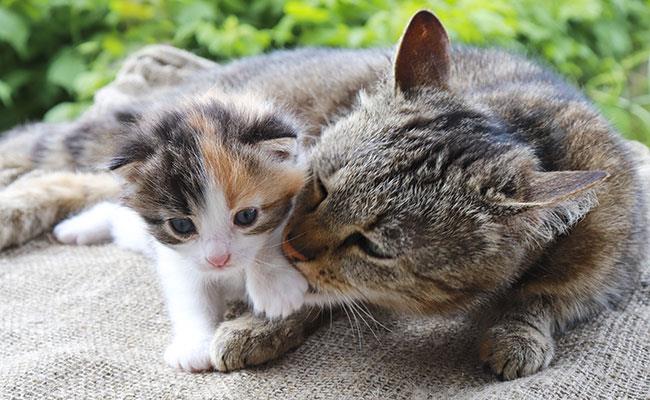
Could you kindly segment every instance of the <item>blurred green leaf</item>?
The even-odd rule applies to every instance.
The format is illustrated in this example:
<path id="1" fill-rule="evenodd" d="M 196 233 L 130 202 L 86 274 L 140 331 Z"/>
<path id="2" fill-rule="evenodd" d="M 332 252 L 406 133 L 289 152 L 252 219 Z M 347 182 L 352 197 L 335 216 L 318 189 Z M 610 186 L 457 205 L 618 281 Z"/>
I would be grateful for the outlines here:
<path id="1" fill-rule="evenodd" d="M 4 41 L 8 43 L 22 56 L 26 56 L 27 52 L 26 44 L 29 37 L 29 27 L 25 21 L 19 15 L 8 9 L 0 7 L 0 41 Z"/>
<path id="2" fill-rule="evenodd" d="M 5 107 L 9 107 L 13 105 L 13 102 L 11 97 L 12 91 L 11 86 L 7 83 L 1 80 L 0 81 L 0 101 Z"/>
<path id="3" fill-rule="evenodd" d="M 47 71 L 47 80 L 54 84 L 62 87 L 70 92 L 74 92 L 74 87 L 75 81 L 78 76 L 86 71 L 86 65 L 84 59 L 76 52 L 70 49 L 64 49 L 54 58 Z"/>
<path id="4" fill-rule="evenodd" d="M 66 103 L 61 103 L 55 106 L 46 113 L 42 119 L 46 122 L 63 122 L 72 120 L 76 118 L 82 114 L 90 105 L 90 103 L 80 103 L 64 102 Z"/>

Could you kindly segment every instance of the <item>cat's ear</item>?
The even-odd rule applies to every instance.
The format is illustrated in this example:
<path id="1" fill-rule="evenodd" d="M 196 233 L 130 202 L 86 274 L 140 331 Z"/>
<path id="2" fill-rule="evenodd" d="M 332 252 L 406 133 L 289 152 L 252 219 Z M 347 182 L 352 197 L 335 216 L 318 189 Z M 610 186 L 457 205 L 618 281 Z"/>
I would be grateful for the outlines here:
<path id="1" fill-rule="evenodd" d="M 610 176 L 604 171 L 562 171 L 560 172 L 535 172 L 528 180 L 528 186 L 524 193 L 516 195 L 517 199 L 507 199 L 501 203 L 501 210 L 500 215 L 507 216 L 507 227 L 515 230 L 515 234 L 520 240 L 538 244 L 549 242 L 572 227 L 593 208 L 597 205 L 597 198 L 590 192 Z"/>
<path id="2" fill-rule="evenodd" d="M 426 10 L 420 10 L 412 17 L 401 39 L 395 60 L 394 67 L 395 88 L 403 93 L 418 87 L 434 87 L 442 89 L 447 89 L 451 67 L 451 50 L 449 38 L 442 24 L 434 14 Z"/>
<path id="3" fill-rule="evenodd" d="M 153 155 L 154 151 L 154 147 L 153 144 L 146 140 L 137 140 L 137 137 L 133 137 L 126 140 L 106 166 L 108 170 L 113 171 L 119 175 L 129 180 L 134 177 L 138 167 L 149 157 Z"/>
<path id="4" fill-rule="evenodd" d="M 570 200 L 579 197 L 608 178 L 609 174 L 603 171 L 556 171 L 552 172 L 533 172 L 528 181 L 528 189 L 522 195 L 523 199 L 514 204 L 527 208 L 536 207 L 551 207 L 566 200 Z"/>
<path id="5" fill-rule="evenodd" d="M 265 153 L 271 156 L 274 160 L 282 162 L 295 159 L 298 149 L 297 139 L 294 137 L 281 137 L 262 141 L 257 143 L 258 148 Z"/>

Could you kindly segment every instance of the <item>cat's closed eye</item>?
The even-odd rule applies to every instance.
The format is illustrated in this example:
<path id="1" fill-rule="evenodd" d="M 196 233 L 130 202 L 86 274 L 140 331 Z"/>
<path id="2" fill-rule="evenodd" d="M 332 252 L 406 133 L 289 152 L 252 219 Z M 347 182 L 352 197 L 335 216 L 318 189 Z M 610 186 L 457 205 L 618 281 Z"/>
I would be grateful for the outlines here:
<path id="1" fill-rule="evenodd" d="M 367 255 L 374 258 L 383 259 L 389 259 L 394 257 L 384 250 L 378 245 L 374 242 L 361 233 L 355 232 L 346 238 L 341 247 L 346 247 L 355 246 L 361 250 Z"/>

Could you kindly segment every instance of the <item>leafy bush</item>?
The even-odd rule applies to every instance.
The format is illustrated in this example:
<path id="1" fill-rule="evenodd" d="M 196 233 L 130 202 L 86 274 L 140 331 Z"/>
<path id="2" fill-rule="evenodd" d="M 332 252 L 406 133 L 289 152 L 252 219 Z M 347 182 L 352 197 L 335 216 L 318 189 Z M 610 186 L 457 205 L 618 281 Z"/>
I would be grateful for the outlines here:
<path id="1" fill-rule="evenodd" d="M 583 0 L 540 2 L 536 0 L 360 0 L 259 0 L 252 2 L 223 0 L 0 0 L 0 105 L 0 130 L 29 119 L 62 120 L 72 118 L 87 108 L 95 91 L 113 78 L 118 61 L 130 52 L 146 44 L 166 42 L 216 60 L 225 60 L 278 48 L 300 46 L 331 46 L 362 47 L 391 45 L 395 43 L 410 15 L 419 8 L 429 8 L 437 13 L 455 40 L 480 46 L 495 45 L 507 47 L 545 60 L 584 89 L 621 131 L 630 137 L 650 143 L 650 0 Z"/>

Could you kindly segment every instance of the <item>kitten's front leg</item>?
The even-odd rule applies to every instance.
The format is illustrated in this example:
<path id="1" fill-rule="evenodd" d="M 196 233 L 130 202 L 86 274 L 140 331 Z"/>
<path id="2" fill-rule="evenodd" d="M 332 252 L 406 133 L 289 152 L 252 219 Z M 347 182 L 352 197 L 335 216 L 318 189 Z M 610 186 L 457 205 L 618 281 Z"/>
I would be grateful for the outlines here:
<path id="1" fill-rule="evenodd" d="M 210 350 L 210 356 L 214 367 L 221 372 L 227 372 L 251 366 L 256 366 L 277 358 L 302 344 L 311 329 L 319 325 L 321 320 L 319 312 L 301 311 L 285 319 L 272 321 L 255 315 L 249 311 L 246 311 L 233 319 L 222 322 L 215 333 Z"/>
<path id="2" fill-rule="evenodd" d="M 173 337 L 172 342 L 165 351 L 164 358 L 167 364 L 178 369 L 191 372 L 205 371 L 211 369 L 209 348 L 217 323 L 222 319 L 224 306 L 219 296 L 219 288 L 212 285 L 203 278 L 198 271 L 194 271 L 187 263 L 172 251 L 161 246 L 157 249 L 158 269 L 166 299 L 173 330 Z"/>
<path id="3" fill-rule="evenodd" d="M 246 290 L 255 312 L 259 314 L 264 314 L 270 319 L 285 318 L 297 311 L 304 305 L 308 284 L 303 275 L 286 260 L 277 247 L 273 247 L 271 251 L 258 255 L 260 261 L 248 267 L 246 271 Z"/>
<path id="4" fill-rule="evenodd" d="M 509 307 L 508 311 L 499 316 L 496 323 L 487 329 L 483 335 L 480 346 L 480 358 L 488 367 L 502 379 L 510 380 L 533 374 L 549 365 L 554 355 L 554 340 L 552 334 L 552 320 L 549 307 L 540 299 L 522 300 L 518 305 Z"/>

